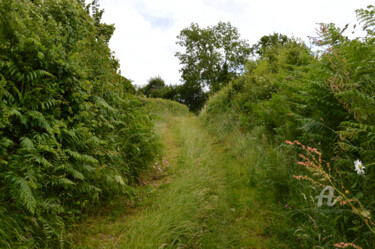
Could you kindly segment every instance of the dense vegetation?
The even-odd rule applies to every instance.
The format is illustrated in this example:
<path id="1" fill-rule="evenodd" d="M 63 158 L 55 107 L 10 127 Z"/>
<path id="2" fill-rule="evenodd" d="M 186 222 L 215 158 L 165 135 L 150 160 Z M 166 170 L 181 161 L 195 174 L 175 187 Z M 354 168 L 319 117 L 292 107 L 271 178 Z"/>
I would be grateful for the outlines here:
<path id="1" fill-rule="evenodd" d="M 245 63 L 251 52 L 256 50 L 256 48 L 251 48 L 246 40 L 240 39 L 240 35 L 236 27 L 232 26 L 230 22 L 226 23 L 220 21 L 217 25 L 201 28 L 197 23 L 193 23 L 188 27 L 182 30 L 177 38 L 178 40 L 176 43 L 182 47 L 182 51 L 176 53 L 175 56 L 179 59 L 181 66 L 181 85 L 166 85 L 160 76 L 151 78 L 145 87 L 139 89 L 139 92 L 147 96 L 163 98 L 177 101 L 188 106 L 190 110 L 197 113 L 201 110 L 209 95 L 218 91 L 229 83 L 233 79 L 238 77 L 243 71 Z"/>
<path id="2" fill-rule="evenodd" d="M 201 115 L 207 126 L 221 136 L 239 136 L 250 140 L 254 139 L 258 140 L 261 159 L 248 166 L 255 169 L 249 181 L 256 184 L 261 188 L 260 199 L 274 200 L 284 211 L 274 228 L 275 232 L 289 244 L 288 248 L 344 248 L 348 246 L 367 248 L 375 248 L 375 225 L 372 217 L 375 210 L 375 170 L 374 166 L 375 158 L 374 148 L 375 130 L 374 115 L 375 107 L 374 66 L 375 46 L 374 19 L 375 8 L 371 6 L 367 9 L 357 11 L 358 19 L 366 33 L 364 37 L 351 39 L 345 35 L 348 25 L 342 29 L 336 27 L 332 24 L 321 24 L 318 36 L 311 41 L 315 44 L 313 51 L 296 38 L 274 39 L 272 43 L 264 40 L 257 58 L 249 61 L 244 74 L 210 98 Z M 323 205 L 319 207 L 317 197 L 326 186 L 331 186 L 334 191 L 334 206 L 326 206 L 328 199 L 323 199 Z"/>
<path id="3" fill-rule="evenodd" d="M 73 0 L 1 0 L 0 5 L 0 204 L 0 248 L 57 248 L 64 247 L 67 225 L 77 220 L 85 212 L 92 212 L 115 195 L 132 195 L 131 183 L 137 180 L 139 175 L 158 154 L 160 149 L 158 137 L 154 134 L 154 126 L 151 115 L 143 102 L 128 93 L 135 91 L 130 81 L 119 75 L 119 64 L 108 47 L 108 42 L 114 30 L 113 25 L 102 24 L 100 20 L 103 13 L 96 1 L 86 6 L 83 1 Z"/>
<path id="4" fill-rule="evenodd" d="M 242 243 L 247 231 L 248 203 L 256 200 L 242 196 L 249 188 L 259 190 L 256 208 L 263 206 L 282 215 L 270 214 L 272 225 L 265 234 L 271 239 L 275 233 L 283 242 L 272 246 L 283 248 L 375 248 L 375 224 L 372 217 L 375 210 L 375 80 L 375 7 L 357 10 L 359 25 L 365 30 L 366 36 L 352 39 L 346 35 L 351 27 L 339 28 L 332 24 L 320 24 L 318 37 L 312 38 L 312 49 L 300 40 L 275 33 L 264 37 L 251 47 L 239 35 L 237 29 L 227 22 L 202 29 L 195 23 L 180 32 L 177 43 L 186 50 L 176 54 L 182 65 L 182 85 L 167 85 L 160 76 L 151 78 L 146 86 L 136 92 L 153 100 L 133 95 L 136 91 L 129 80 L 119 74 L 119 64 L 107 45 L 115 27 L 101 22 L 102 13 L 96 0 L 87 6 L 83 0 L 0 0 L 0 248 L 68 248 L 71 225 L 86 214 L 94 213 L 116 196 L 131 197 L 135 195 L 133 186 L 150 163 L 160 158 L 162 146 L 154 126 L 155 115 L 173 125 L 173 115 L 182 117 L 179 122 L 182 152 L 174 170 L 179 177 L 167 190 L 168 195 L 157 197 L 175 213 L 161 205 L 149 213 L 156 223 L 145 218 L 138 221 L 129 235 L 134 236 L 134 246 L 142 240 L 160 244 L 167 238 L 169 245 L 189 245 L 198 247 L 205 243 L 215 247 Z M 220 139 L 216 141 L 198 127 L 198 120 L 187 121 L 188 108 L 184 105 L 157 98 L 167 98 L 187 105 L 190 110 L 197 112 L 204 106 L 199 119 Z M 224 140 L 232 154 L 216 156 L 211 151 L 222 151 L 211 146 Z M 153 232 L 145 237 L 142 228 L 151 226 L 163 236 Z M 215 169 L 221 160 L 233 164 L 222 170 Z M 214 207 L 214 199 L 222 194 L 219 207 Z M 329 189 L 333 195 L 332 203 L 327 197 Z M 325 199 L 319 201 L 318 194 L 325 194 Z M 222 186 L 220 179 L 231 181 Z M 223 214 L 227 219 L 218 220 Z"/>

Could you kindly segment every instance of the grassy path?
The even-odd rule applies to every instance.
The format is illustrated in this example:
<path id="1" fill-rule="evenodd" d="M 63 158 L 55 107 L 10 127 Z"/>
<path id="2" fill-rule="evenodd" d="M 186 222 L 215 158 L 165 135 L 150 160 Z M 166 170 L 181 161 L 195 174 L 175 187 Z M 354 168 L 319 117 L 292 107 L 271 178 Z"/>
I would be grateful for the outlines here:
<path id="1" fill-rule="evenodd" d="M 86 223 L 77 228 L 78 232 L 76 248 L 199 248 L 276 248 L 272 237 L 267 231 L 268 215 L 256 199 L 255 191 L 249 184 L 249 169 L 231 152 L 230 145 L 222 141 L 217 141 L 202 128 L 194 117 L 171 118 L 168 123 L 164 123 L 160 125 L 165 146 L 165 156 L 158 175 L 148 181 L 147 186 L 142 188 L 142 199 L 136 203 L 137 208 L 129 208 L 129 201 L 123 204 L 119 201 L 114 203 L 115 208 L 108 213 L 92 218 Z"/>

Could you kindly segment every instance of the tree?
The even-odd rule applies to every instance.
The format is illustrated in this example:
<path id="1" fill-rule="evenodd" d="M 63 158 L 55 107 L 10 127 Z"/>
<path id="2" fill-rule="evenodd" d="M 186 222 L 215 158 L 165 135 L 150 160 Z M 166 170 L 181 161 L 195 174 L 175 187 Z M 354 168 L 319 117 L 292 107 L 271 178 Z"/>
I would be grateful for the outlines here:
<path id="1" fill-rule="evenodd" d="M 119 95 L 123 97 L 125 93 L 129 93 L 134 94 L 136 93 L 136 90 L 133 84 L 132 85 L 132 81 L 123 76 L 119 74 L 115 75 L 117 76 L 119 84 Z"/>
<path id="2" fill-rule="evenodd" d="M 185 83 L 178 88 L 179 97 L 178 101 L 183 104 L 187 105 L 190 111 L 197 112 L 202 108 L 208 97 L 207 93 L 204 92 L 202 88 L 199 84 L 194 84 L 194 82 L 188 84 L 186 83 Z"/>
<path id="3" fill-rule="evenodd" d="M 277 73 L 281 65 L 278 60 L 279 60 L 279 54 L 285 47 L 289 46 L 297 41 L 293 38 L 289 38 L 285 35 L 274 33 L 275 34 L 262 36 L 260 40 L 255 44 L 251 48 L 251 52 L 254 57 L 258 57 L 259 59 L 267 61 L 268 65 L 268 69 L 270 73 Z"/>
<path id="4" fill-rule="evenodd" d="M 275 33 L 271 35 L 266 35 L 262 37 L 261 38 L 258 42 L 251 47 L 251 52 L 254 56 L 257 55 L 261 57 L 265 55 L 267 50 L 268 50 L 274 47 L 281 47 L 287 43 L 289 39 L 286 35 L 278 34 L 279 33 Z"/>
<path id="5" fill-rule="evenodd" d="M 157 77 L 152 77 L 148 80 L 148 84 L 142 88 L 139 91 L 148 97 L 161 97 L 159 93 L 165 86 L 165 81 L 159 76 L 155 76 Z"/>
<path id="6" fill-rule="evenodd" d="M 202 92 L 205 87 L 209 88 L 211 92 L 216 92 L 229 83 L 232 78 L 235 78 L 242 73 L 244 65 L 250 53 L 250 48 L 246 40 L 241 40 L 237 28 L 233 27 L 230 23 L 219 22 L 217 25 L 205 28 L 200 28 L 198 24 L 192 23 L 189 27 L 182 30 L 178 38 L 177 44 L 183 47 L 185 51 L 176 53 L 175 56 L 179 59 L 182 66 L 180 70 L 182 74 L 182 79 L 187 89 L 195 89 L 195 92 Z M 203 103 L 205 97 L 199 100 Z"/>

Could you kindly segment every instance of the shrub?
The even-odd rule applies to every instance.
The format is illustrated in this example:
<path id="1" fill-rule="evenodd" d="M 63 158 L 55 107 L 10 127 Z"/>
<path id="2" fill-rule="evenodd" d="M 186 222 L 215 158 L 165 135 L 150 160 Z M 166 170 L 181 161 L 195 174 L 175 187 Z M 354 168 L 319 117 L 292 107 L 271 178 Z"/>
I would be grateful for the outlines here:
<path id="1" fill-rule="evenodd" d="M 312 245 L 326 247 L 336 246 L 341 248 L 353 245 L 365 248 L 373 248 L 375 242 L 373 238 L 373 225 L 371 215 L 374 211 L 373 193 L 375 184 L 374 179 L 374 130 L 372 118 L 374 114 L 374 73 L 373 66 L 374 48 L 374 7 L 369 6 L 367 10 L 358 10 L 357 14 L 360 21 L 367 25 L 367 37 L 351 40 L 343 35 L 346 28 L 340 29 L 331 24 L 321 24 L 318 37 L 313 41 L 317 46 L 316 52 L 312 52 L 296 39 L 267 49 L 263 55 L 248 63 L 245 73 L 210 99 L 201 114 L 208 127 L 218 127 L 218 123 L 229 124 L 233 129 L 221 134 L 218 128 L 213 128 L 223 136 L 238 134 L 238 128 L 243 133 L 252 134 L 254 130 L 262 131 L 261 143 L 265 140 L 272 148 L 259 172 L 258 183 L 266 186 L 280 198 L 272 199 L 280 203 L 287 203 L 285 224 L 290 225 L 283 228 L 278 227 L 280 236 L 288 234 L 288 240 L 291 248 L 311 248 Z M 354 209 L 346 209 L 340 213 L 326 213 L 322 211 L 312 214 L 316 207 L 315 197 L 318 189 L 312 183 L 291 181 L 292 174 L 318 184 L 344 186 L 349 193 L 340 197 L 350 196 L 361 204 Z M 329 169 L 323 167 L 322 171 L 304 170 L 292 165 L 300 150 L 291 151 L 285 148 L 284 140 L 298 140 L 303 144 L 322 152 L 321 161 L 330 165 Z M 358 159 L 363 160 L 365 167 L 365 175 L 360 178 L 355 175 L 353 163 Z M 331 177 L 332 182 L 326 182 L 327 174 Z M 365 216 L 366 223 L 360 220 Z M 292 204 L 295 209 L 289 209 Z"/>
<path id="2" fill-rule="evenodd" d="M 55 248 L 64 247 L 66 230 L 66 225 L 81 217 L 82 212 L 94 210 L 101 203 L 117 194 L 129 194 L 130 185 L 157 155 L 160 147 L 157 137 L 154 132 L 152 118 L 140 101 L 126 92 L 129 87 L 124 85 L 124 80 L 118 73 L 119 63 L 112 55 L 107 43 L 114 30 L 113 26 L 100 23 L 101 12 L 94 1 L 92 18 L 80 2 L 73 0 L 52 1 L 5 0 L 0 2 L 0 177 L 0 197 L 2 204 L 0 210 L 0 248 Z"/>

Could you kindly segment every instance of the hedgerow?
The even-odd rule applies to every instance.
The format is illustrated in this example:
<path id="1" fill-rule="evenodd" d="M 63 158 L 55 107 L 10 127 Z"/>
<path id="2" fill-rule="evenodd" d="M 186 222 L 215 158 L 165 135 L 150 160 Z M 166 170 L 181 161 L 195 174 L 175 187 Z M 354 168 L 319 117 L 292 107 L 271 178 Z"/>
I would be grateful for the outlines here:
<path id="1" fill-rule="evenodd" d="M 326 248 L 352 246 L 367 248 L 375 248 L 373 214 L 375 210 L 373 194 L 375 189 L 374 174 L 374 124 L 373 120 L 375 108 L 374 101 L 374 59 L 375 54 L 374 7 L 370 6 L 365 10 L 357 10 L 358 19 L 367 34 L 361 38 L 351 39 L 345 36 L 345 31 L 348 27 L 341 29 L 331 24 L 321 24 L 316 38 L 311 41 L 315 44 L 313 51 L 297 39 L 293 38 L 281 45 L 268 48 L 263 55 L 249 62 L 244 74 L 209 99 L 201 115 L 207 126 L 228 135 L 239 131 L 246 134 L 261 133 L 261 139 L 266 139 L 267 145 L 260 143 L 265 153 L 277 153 L 279 162 L 275 167 L 267 165 L 260 170 L 258 180 L 262 190 L 276 192 L 275 200 L 279 207 L 285 206 L 285 223 L 274 230 L 290 243 L 290 248 L 308 248 L 320 246 Z M 337 204 L 332 207 L 317 208 L 317 196 L 326 185 L 334 188 Z M 316 162 L 309 158 L 312 152 L 321 153 L 321 162 Z M 298 144 L 303 146 L 292 147 L 284 143 L 286 139 L 291 144 Z M 228 129 L 220 129 L 224 122 Z M 303 167 L 296 165 L 296 159 Z"/>
<path id="2" fill-rule="evenodd" d="M 140 174 L 159 153 L 160 146 L 158 138 L 155 133 L 152 117 L 143 103 L 129 93 L 133 88 L 128 80 L 119 74 L 119 64 L 108 47 L 108 42 L 114 30 L 114 26 L 100 23 L 102 12 L 96 2 L 86 6 L 83 1 L 73 0 L 2 0 L 0 4 L 0 202 L 0 248 L 58 248 L 68 247 L 66 236 L 68 225 L 81 217 L 83 213 L 91 212 L 117 194 L 132 194 L 130 185 L 137 180 Z"/>

